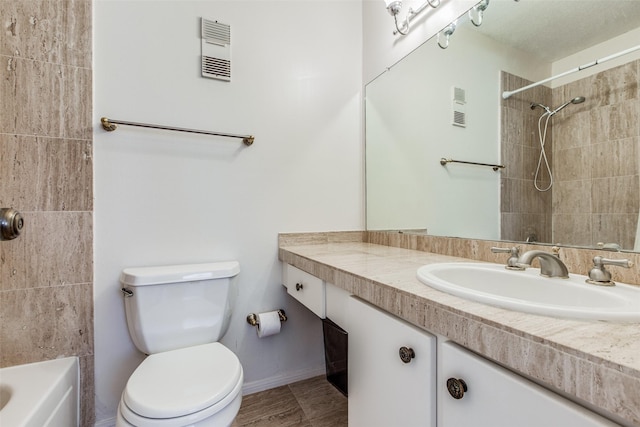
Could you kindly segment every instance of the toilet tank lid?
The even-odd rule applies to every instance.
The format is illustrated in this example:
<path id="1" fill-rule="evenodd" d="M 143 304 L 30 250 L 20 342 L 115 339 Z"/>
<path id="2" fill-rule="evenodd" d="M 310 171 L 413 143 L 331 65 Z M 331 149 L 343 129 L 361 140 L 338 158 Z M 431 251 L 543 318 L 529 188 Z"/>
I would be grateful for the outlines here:
<path id="1" fill-rule="evenodd" d="M 120 278 L 120 282 L 124 285 L 133 286 L 142 286 L 169 283 L 190 282 L 233 277 L 240 272 L 239 262 L 235 261 L 225 261 L 223 262 L 163 266 L 143 267 L 127 268 L 122 271 Z"/>

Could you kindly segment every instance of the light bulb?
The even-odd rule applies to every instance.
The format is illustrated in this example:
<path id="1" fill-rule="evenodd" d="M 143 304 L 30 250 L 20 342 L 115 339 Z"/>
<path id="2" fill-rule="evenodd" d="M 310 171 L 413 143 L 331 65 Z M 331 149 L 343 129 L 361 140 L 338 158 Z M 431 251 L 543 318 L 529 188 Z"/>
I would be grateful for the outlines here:
<path id="1" fill-rule="evenodd" d="M 399 0 L 385 0 L 385 4 L 387 9 L 392 16 L 396 16 L 400 11 L 402 7 L 402 2 Z"/>

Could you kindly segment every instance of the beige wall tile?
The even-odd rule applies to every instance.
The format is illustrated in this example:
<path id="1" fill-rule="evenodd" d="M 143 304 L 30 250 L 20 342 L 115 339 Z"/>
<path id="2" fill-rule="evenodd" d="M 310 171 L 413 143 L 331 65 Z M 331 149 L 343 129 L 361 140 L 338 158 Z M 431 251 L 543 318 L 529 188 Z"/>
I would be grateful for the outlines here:
<path id="1" fill-rule="evenodd" d="M 47 138 L 38 138 L 38 164 L 37 171 L 38 181 L 36 185 L 36 209 L 41 210 L 88 211 L 93 210 L 93 195 L 92 176 L 93 172 L 92 151 L 92 141 L 55 139 Z"/>
<path id="2" fill-rule="evenodd" d="M 26 279 L 29 286 L 54 286 L 63 284 L 92 282 L 92 214 L 88 212 L 26 212 L 25 216 L 28 228 L 24 233 L 28 266 Z"/>
<path id="3" fill-rule="evenodd" d="M 92 175 L 92 145 L 90 141 L 46 138 L 32 136 L 0 134 L 0 205 L 10 206 L 22 211 L 60 210 L 81 211 L 92 210 L 93 202 Z"/>
<path id="4" fill-rule="evenodd" d="M 592 244 L 591 213 L 573 213 L 569 214 L 553 214 L 553 243 L 589 246 Z"/>
<path id="5" fill-rule="evenodd" d="M 554 169 L 554 180 L 559 181 L 581 180 L 591 178 L 591 160 L 589 156 L 589 151 L 579 148 L 571 148 L 569 149 L 558 150 L 556 153 L 556 166 Z"/>
<path id="6" fill-rule="evenodd" d="M 13 207 L 19 210 L 35 210 L 35 205 L 33 197 L 36 192 L 36 185 L 38 152 L 34 137 L 25 137 L 0 133 L 0 207 Z"/>
<path id="7" fill-rule="evenodd" d="M 592 79 L 593 95 L 596 99 L 599 105 L 611 105 L 638 98 L 638 83 L 639 79 L 638 72 L 638 62 L 634 61 L 597 74 Z"/>
<path id="8" fill-rule="evenodd" d="M 92 354 L 93 336 L 92 283 L 28 289 L 3 292 L 0 302 L 0 341 L 2 348 L 0 355 L 0 367 L 33 362 L 68 356 Z"/>
<path id="9" fill-rule="evenodd" d="M 25 262 L 26 258 L 26 249 L 25 240 L 22 235 L 14 240 L 0 242 L 0 297 L 3 291 L 14 289 L 21 289 L 27 287 L 27 273 L 28 263 Z M 2 353 L 2 349 L 0 345 L 0 353 Z"/>
<path id="10" fill-rule="evenodd" d="M 593 180 L 592 192 L 591 196 L 592 200 L 592 213 L 623 213 L 628 214 L 633 213 L 637 214 L 639 207 L 639 201 L 640 181 L 638 176 L 625 176 L 621 177 L 601 178 Z"/>
<path id="11" fill-rule="evenodd" d="M 79 357 L 80 367 L 80 426 L 92 426 L 95 420 L 94 407 L 95 395 L 94 372 L 95 366 L 93 353 Z"/>
<path id="12" fill-rule="evenodd" d="M 2 17 L 3 30 L 0 34 L 0 55 L 12 56 L 41 61 L 87 68 L 91 68 L 91 35 L 92 27 L 91 8 L 92 2 L 88 0 L 61 1 L 57 0 L 30 0 L 10 1 L 2 0 L 0 4 L 0 17 Z"/>
<path id="13" fill-rule="evenodd" d="M 606 243 L 616 243 L 620 245 L 624 248 L 630 249 L 634 248 L 635 238 L 635 233 L 630 233 L 629 230 L 635 230 L 637 226 L 638 214 L 594 214 L 592 217 L 592 229 L 593 235 L 592 244 L 594 245 L 599 242 Z"/>
<path id="14" fill-rule="evenodd" d="M 554 214 L 591 213 L 591 192 L 592 180 L 561 181 L 557 180 L 554 185 L 553 202 L 553 210 Z"/>
<path id="15" fill-rule="evenodd" d="M 14 57 L 0 56 L 2 63 L 0 70 L 0 93 L 13 95 L 0 97 L 0 129 L 7 133 L 83 139 L 88 140 L 92 139 L 91 115 L 92 89 L 91 70 L 82 68 L 28 60 Z"/>
<path id="16" fill-rule="evenodd" d="M 564 116 L 555 116 L 551 119 L 554 121 L 553 126 L 554 152 L 560 150 L 578 147 L 584 147 L 591 144 L 590 119 L 590 111 L 585 111 L 581 112 L 567 111 Z"/>
<path id="17" fill-rule="evenodd" d="M 591 177 L 596 178 L 619 176 L 638 175 L 638 145 L 640 142 L 640 138 L 636 137 L 629 138 L 605 142 L 593 145 L 590 149 L 591 169 Z"/>
<path id="18" fill-rule="evenodd" d="M 610 139 L 618 139 L 634 137 L 638 136 L 640 127 L 638 120 L 638 116 L 640 111 L 640 107 L 637 98 L 631 100 L 615 104 L 611 106 L 609 119 L 610 121 Z"/>

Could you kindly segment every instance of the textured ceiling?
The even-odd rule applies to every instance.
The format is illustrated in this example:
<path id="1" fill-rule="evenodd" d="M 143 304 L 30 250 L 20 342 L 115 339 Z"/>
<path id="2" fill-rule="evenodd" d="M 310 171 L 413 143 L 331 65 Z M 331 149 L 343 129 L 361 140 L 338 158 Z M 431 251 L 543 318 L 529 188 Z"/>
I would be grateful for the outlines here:
<path id="1" fill-rule="evenodd" d="M 488 36 L 522 50 L 534 53 L 542 59 L 551 62 L 560 59 L 603 41 L 625 33 L 640 26 L 640 0 L 490 0 L 489 7 L 486 11 L 482 25 L 478 30 Z"/>

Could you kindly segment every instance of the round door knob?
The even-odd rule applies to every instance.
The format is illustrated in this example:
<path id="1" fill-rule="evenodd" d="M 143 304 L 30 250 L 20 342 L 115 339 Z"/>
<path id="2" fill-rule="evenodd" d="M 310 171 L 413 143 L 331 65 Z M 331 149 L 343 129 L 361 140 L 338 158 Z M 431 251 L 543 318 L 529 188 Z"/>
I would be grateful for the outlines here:
<path id="1" fill-rule="evenodd" d="M 404 346 L 399 349 L 399 356 L 403 363 L 410 363 L 415 356 L 415 353 L 413 349 Z"/>
<path id="2" fill-rule="evenodd" d="M 20 234 L 24 226 L 24 220 L 20 212 L 12 208 L 2 208 L 0 211 L 0 240 L 11 240 L 17 238 Z"/>
<path id="3" fill-rule="evenodd" d="M 303 289 L 303 284 L 299 283 L 296 283 L 296 291 L 299 291 Z"/>
<path id="4" fill-rule="evenodd" d="M 464 380 L 460 379 L 452 378 L 447 379 L 447 388 L 451 396 L 456 399 L 460 399 L 464 397 L 464 393 L 468 390 L 467 386 Z"/>

